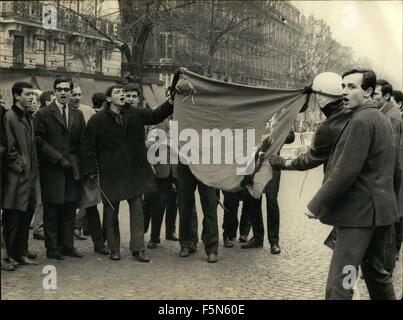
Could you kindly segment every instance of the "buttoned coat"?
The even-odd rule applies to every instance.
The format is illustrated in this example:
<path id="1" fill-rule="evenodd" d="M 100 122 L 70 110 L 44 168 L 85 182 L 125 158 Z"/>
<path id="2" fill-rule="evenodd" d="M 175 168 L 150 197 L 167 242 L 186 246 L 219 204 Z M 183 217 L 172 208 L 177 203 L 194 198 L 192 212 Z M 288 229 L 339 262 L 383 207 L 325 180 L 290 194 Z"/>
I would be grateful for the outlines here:
<path id="1" fill-rule="evenodd" d="M 169 116 L 173 111 L 173 106 L 167 101 L 159 107 L 153 110 L 142 108 L 122 108 L 123 126 L 117 123 L 111 110 L 106 108 L 96 114 L 89 120 L 85 132 L 85 138 L 82 147 L 84 175 L 87 176 L 99 172 L 100 185 L 105 194 L 111 202 L 115 202 L 134 198 L 156 190 L 153 172 L 150 164 L 147 159 L 144 126 L 159 123 Z"/>
<path id="2" fill-rule="evenodd" d="M 4 114 L 3 121 L 4 130 L 7 141 L 7 150 L 6 148 L 7 164 L 3 184 L 3 201 L 2 205 L 3 209 L 9 209 L 23 211 L 27 210 L 31 194 L 35 193 L 36 181 L 38 174 L 38 167 L 33 122 L 31 116 L 26 116 L 24 111 L 20 110 L 17 106 L 13 105 L 11 109 Z"/>
<path id="3" fill-rule="evenodd" d="M 36 114 L 34 119 L 34 123 L 38 152 L 42 200 L 43 204 L 62 204 L 66 202 L 78 202 L 80 198 L 80 182 L 74 178 L 73 170 L 65 170 L 61 165 L 60 161 L 64 159 L 76 164 L 77 169 L 80 171 L 81 156 L 80 155 L 80 144 L 82 141 L 85 128 L 84 118 L 82 112 L 72 107 L 68 106 L 68 127 L 64 123 L 62 115 L 56 103 L 52 102 L 51 104 L 40 109 Z"/>

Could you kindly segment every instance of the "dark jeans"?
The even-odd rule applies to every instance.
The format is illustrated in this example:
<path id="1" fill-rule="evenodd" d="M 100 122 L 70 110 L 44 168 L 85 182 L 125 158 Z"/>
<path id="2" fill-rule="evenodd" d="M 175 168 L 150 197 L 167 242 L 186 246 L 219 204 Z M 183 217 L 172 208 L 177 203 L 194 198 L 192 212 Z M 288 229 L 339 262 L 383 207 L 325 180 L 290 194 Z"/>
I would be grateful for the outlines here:
<path id="1" fill-rule="evenodd" d="M 129 206 L 130 222 L 130 248 L 132 252 L 140 251 L 144 250 L 144 217 L 142 207 L 142 202 L 140 197 L 135 198 L 127 200 Z M 119 208 L 120 202 L 113 202 L 112 204 L 115 210 L 108 204 L 104 204 L 104 211 L 106 218 L 106 224 L 107 244 L 108 248 L 112 253 L 116 254 L 120 252 L 120 232 L 118 214 L 119 216 Z"/>
<path id="2" fill-rule="evenodd" d="M 270 193 L 266 193 L 267 221 L 268 238 L 269 242 L 271 245 L 276 244 L 278 244 L 279 240 L 280 217 L 280 212 L 277 198 L 278 194 L 276 193 L 268 192 Z"/>
<path id="3" fill-rule="evenodd" d="M 44 224 L 45 246 L 48 251 L 53 251 L 59 248 L 69 250 L 74 248 L 74 223 L 76 211 L 76 203 L 69 202 L 61 205 L 49 204 L 44 204 Z"/>
<path id="4" fill-rule="evenodd" d="M 326 299 L 337 300 L 345 300 L 352 299 L 353 294 L 352 285 L 347 288 L 343 288 L 343 283 L 348 275 L 344 269 L 347 266 L 354 266 L 358 275 L 358 267 L 360 266 L 369 292 L 370 298 L 374 300 L 396 299 L 390 275 L 387 269 L 394 257 L 391 253 L 390 247 L 393 247 L 394 241 L 393 225 L 385 226 L 361 228 L 352 228 L 340 227 L 336 228 L 336 241 L 329 270 L 326 289 Z"/>
<path id="5" fill-rule="evenodd" d="M 223 238 L 233 239 L 236 238 L 238 226 L 239 224 L 239 231 L 241 236 L 248 236 L 251 228 L 251 223 L 250 218 L 248 213 L 249 207 L 249 201 L 243 201 L 242 211 L 241 215 L 240 222 L 238 222 L 238 214 L 239 202 L 242 201 L 242 197 L 240 193 L 236 193 L 226 192 L 223 191 L 224 197 L 224 207 L 223 226 L 222 224 L 223 232 Z"/>
<path id="6" fill-rule="evenodd" d="M 147 233 L 150 222 L 151 222 L 151 236 L 150 238 L 151 242 L 160 243 L 160 235 L 161 227 L 167 202 L 168 194 L 170 190 L 170 177 L 161 179 L 156 178 L 157 191 L 145 194 L 143 203 L 144 223 L 144 232 Z"/>
<path id="7" fill-rule="evenodd" d="M 195 223 L 197 223 L 197 214 L 195 208 L 195 196 L 194 194 L 197 186 L 200 197 L 201 204 L 203 212 L 203 221 L 202 240 L 205 246 L 205 250 L 206 254 L 217 253 L 218 249 L 218 235 L 217 210 L 216 189 L 209 187 L 197 180 L 190 170 L 189 167 L 180 163 L 178 166 L 178 188 L 180 225 L 179 232 L 180 243 L 182 248 L 190 246 L 197 238 L 197 233 L 195 233 Z"/>

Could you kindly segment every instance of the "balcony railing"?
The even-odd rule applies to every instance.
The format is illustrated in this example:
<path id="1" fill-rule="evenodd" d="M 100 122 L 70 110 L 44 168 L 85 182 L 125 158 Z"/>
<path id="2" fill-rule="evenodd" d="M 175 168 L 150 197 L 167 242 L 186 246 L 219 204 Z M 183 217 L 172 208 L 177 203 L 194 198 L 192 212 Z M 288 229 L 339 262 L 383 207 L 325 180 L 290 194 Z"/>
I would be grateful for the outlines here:
<path id="1" fill-rule="evenodd" d="M 79 14 L 57 6 L 57 29 L 72 32 L 77 32 L 79 33 L 102 37 L 102 35 L 91 27 L 89 23 L 84 19 L 87 19 L 100 30 L 104 33 L 112 37 L 116 36 L 116 26 L 108 20 L 104 19 L 95 19 L 95 17 L 83 14 Z M 42 13 L 43 3 L 36 1 L 0 1 L 0 16 L 13 18 L 22 22 L 28 22 L 40 24 L 42 25 Z"/>

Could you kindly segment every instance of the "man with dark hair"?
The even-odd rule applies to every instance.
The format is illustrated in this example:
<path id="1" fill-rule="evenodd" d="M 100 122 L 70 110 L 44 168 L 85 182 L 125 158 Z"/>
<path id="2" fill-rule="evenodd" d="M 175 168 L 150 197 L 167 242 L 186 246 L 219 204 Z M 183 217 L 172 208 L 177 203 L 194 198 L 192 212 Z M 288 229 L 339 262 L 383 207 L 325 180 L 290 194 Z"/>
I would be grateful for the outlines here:
<path id="1" fill-rule="evenodd" d="M 159 123 L 173 113 L 173 104 L 170 100 L 153 110 L 137 108 L 131 108 L 125 102 L 125 93 L 123 85 L 114 85 L 106 90 L 106 104 L 105 109 L 99 112 L 90 119 L 87 125 L 83 146 L 84 168 L 84 174 L 89 185 L 93 185 L 99 171 L 100 186 L 104 192 L 103 197 L 104 209 L 106 217 L 107 239 L 108 248 L 111 252 L 110 259 L 115 260 L 120 260 L 120 235 L 118 215 L 120 202 L 125 200 L 129 203 L 131 237 L 130 248 L 135 258 L 142 262 L 150 262 L 145 253 L 144 242 L 144 219 L 141 199 L 142 195 L 155 190 L 155 183 L 152 169 L 147 159 L 145 143 L 144 125 Z"/>
<path id="2" fill-rule="evenodd" d="M 90 189 L 83 183 L 81 191 L 79 210 L 76 216 L 75 223 L 75 235 L 76 239 L 87 239 L 82 236 L 81 231 L 86 224 L 90 233 L 94 246 L 94 252 L 104 255 L 108 255 L 109 251 L 105 247 L 103 238 L 100 218 L 98 209 L 97 208 L 97 204 L 101 202 L 101 195 L 98 188 Z M 72 93 L 71 106 L 79 110 L 83 113 L 85 123 L 87 123 L 92 116 L 96 114 L 95 110 L 89 106 L 82 104 L 81 101 L 82 94 L 81 89 L 78 85 L 74 84 Z"/>
<path id="3" fill-rule="evenodd" d="M 17 82 L 12 86 L 13 106 L 4 116 L 3 122 L 5 134 L 7 141 L 7 170 L 4 177 L 4 191 L 2 207 L 3 207 L 4 238 L 9 256 L 21 264 L 26 265 L 34 265 L 39 264 L 27 257 L 28 251 L 28 241 L 30 224 L 36 205 L 36 182 L 38 174 L 38 168 L 32 116 L 28 111 L 32 106 L 33 96 L 32 84 L 24 82 Z"/>
<path id="4" fill-rule="evenodd" d="M 42 93 L 39 98 L 40 104 L 40 108 L 47 106 L 55 100 L 55 94 L 54 90 L 47 90 Z"/>
<path id="5" fill-rule="evenodd" d="M 71 80 L 66 78 L 57 78 L 54 82 L 54 89 L 56 93 L 56 100 L 47 106 L 40 109 L 37 113 L 34 120 L 40 167 L 40 176 L 42 199 L 44 207 L 44 226 L 46 254 L 48 258 L 63 260 L 65 255 L 73 257 L 82 257 L 81 253 L 74 247 L 74 225 L 75 213 L 80 197 L 80 144 L 84 135 L 85 124 L 82 112 L 68 105 L 71 95 L 73 84 Z"/>
<path id="6" fill-rule="evenodd" d="M 392 98 L 398 107 L 401 112 L 403 112 L 403 93 L 401 91 L 397 90 L 393 90 L 392 97 Z"/>
<path id="7" fill-rule="evenodd" d="M 400 111 L 395 103 L 391 99 L 393 91 L 393 88 L 391 84 L 384 80 L 379 79 L 376 83 L 375 93 L 374 97 L 374 101 L 379 109 L 391 122 L 394 131 L 394 135 L 396 151 L 397 155 L 401 154 L 400 153 L 400 145 L 402 144 L 403 134 L 402 135 L 403 130 L 402 121 Z M 399 203 L 403 200 L 402 199 L 399 194 L 401 192 L 399 183 L 401 179 L 401 172 L 403 165 L 403 163 L 400 163 L 399 170 L 395 172 L 396 174 L 394 178 L 395 184 L 395 190 L 398 201 L 398 206 L 403 207 L 403 204 Z M 396 252 L 395 254 L 398 258 L 400 251 L 401 243 L 400 226 L 399 222 L 394 224 L 395 230 Z M 403 218 L 403 210 L 399 210 L 398 214 L 399 220 Z M 391 266 L 390 269 L 393 270 L 394 266 Z"/>
<path id="8" fill-rule="evenodd" d="M 105 102 L 106 102 L 106 97 L 104 92 L 99 92 L 94 94 L 93 93 L 92 99 L 93 107 L 97 112 L 102 110 L 103 107 Z"/>
<path id="9" fill-rule="evenodd" d="M 393 224 L 397 218 L 397 205 L 394 191 L 393 178 L 397 164 L 392 128 L 388 119 L 377 110 L 371 98 L 376 84 L 376 74 L 369 70 L 353 70 L 343 74 L 343 97 L 344 107 L 352 110 L 353 114 L 343 127 L 330 154 L 325 173 L 324 183 L 308 205 L 308 218 L 319 219 L 322 223 L 334 226 L 337 235 L 327 281 L 326 299 L 352 299 L 354 285 L 360 264 L 371 299 L 396 299 L 389 272 L 386 270 L 391 257 L 387 248 L 393 245 Z M 346 281 L 346 268 L 348 268 L 353 281 Z"/>
<path id="10" fill-rule="evenodd" d="M 2 207 L 2 187 L 4 174 L 3 170 L 3 166 L 6 164 L 4 160 L 6 159 L 7 145 L 6 140 L 3 123 L 3 117 L 7 110 L 6 110 L 4 106 L 4 101 L 2 100 L 2 96 L 0 93 L 0 101 L 3 103 L 0 103 L 0 123 L 2 124 L 0 127 L 0 210 Z M 3 225 L 2 220 L 0 215 L 0 225 L 1 247 L 1 270 L 6 271 L 15 271 L 15 265 L 12 264 L 9 259 L 6 247 L 3 236 Z"/>
<path id="11" fill-rule="evenodd" d="M 139 106 L 140 98 L 140 91 L 139 87 L 132 83 L 131 83 L 124 85 L 125 93 L 125 100 L 126 104 L 130 105 L 130 106 L 135 108 Z"/>

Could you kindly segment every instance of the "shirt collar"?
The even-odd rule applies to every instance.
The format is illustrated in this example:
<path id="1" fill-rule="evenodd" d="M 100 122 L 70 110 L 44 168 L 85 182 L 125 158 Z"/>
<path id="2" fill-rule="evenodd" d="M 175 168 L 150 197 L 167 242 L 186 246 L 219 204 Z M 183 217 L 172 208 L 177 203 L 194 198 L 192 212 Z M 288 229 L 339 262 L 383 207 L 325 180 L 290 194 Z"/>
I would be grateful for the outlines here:
<path id="1" fill-rule="evenodd" d="M 59 101 L 55 100 L 55 102 L 60 111 L 62 112 L 63 108 L 63 106 L 66 106 L 67 108 L 67 104 L 65 105 L 61 104 Z"/>

